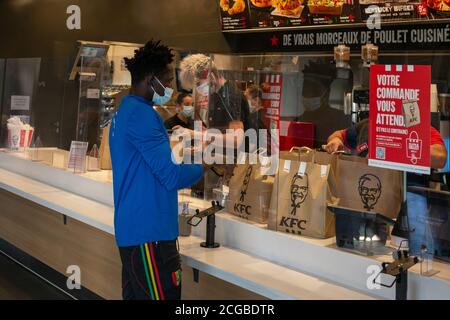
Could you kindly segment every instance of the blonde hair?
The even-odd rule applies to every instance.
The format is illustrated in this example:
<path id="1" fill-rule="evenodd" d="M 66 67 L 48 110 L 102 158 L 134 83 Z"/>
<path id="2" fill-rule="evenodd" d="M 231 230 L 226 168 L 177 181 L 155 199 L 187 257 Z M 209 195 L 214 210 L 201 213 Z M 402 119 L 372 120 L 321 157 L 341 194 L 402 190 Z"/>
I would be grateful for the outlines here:
<path id="1" fill-rule="evenodd" d="M 194 87 L 196 79 L 206 79 L 208 74 L 210 70 L 215 68 L 214 64 L 212 60 L 209 56 L 202 54 L 193 54 L 186 57 L 181 61 L 180 66 L 180 78 L 181 86 L 186 90 L 192 90 Z"/>

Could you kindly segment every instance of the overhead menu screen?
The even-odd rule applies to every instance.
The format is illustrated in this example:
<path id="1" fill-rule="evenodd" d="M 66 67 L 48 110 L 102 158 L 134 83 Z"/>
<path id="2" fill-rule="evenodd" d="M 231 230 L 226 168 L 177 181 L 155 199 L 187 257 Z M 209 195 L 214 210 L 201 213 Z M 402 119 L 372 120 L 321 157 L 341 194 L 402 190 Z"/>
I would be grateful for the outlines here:
<path id="1" fill-rule="evenodd" d="M 395 1 L 391 0 L 218 0 L 221 14 L 222 30 L 229 31 L 247 29 L 282 28 L 321 25 L 346 25 L 360 23 L 376 26 L 376 24 L 385 22 L 442 20 L 450 18 L 450 0 L 399 0 Z"/>

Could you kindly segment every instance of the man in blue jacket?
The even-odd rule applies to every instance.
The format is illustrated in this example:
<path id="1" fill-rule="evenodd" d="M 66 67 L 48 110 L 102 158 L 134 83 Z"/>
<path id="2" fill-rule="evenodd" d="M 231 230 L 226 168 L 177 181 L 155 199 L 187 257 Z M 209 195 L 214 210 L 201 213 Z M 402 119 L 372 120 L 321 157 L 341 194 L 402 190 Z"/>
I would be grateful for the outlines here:
<path id="1" fill-rule="evenodd" d="M 131 72 L 132 88 L 129 95 L 124 97 L 111 123 L 110 136 L 110 146 L 112 163 L 115 212 L 114 220 L 116 241 L 119 248 L 122 264 L 122 286 L 124 299 L 150 299 L 154 300 L 181 299 L 181 279 L 180 256 L 177 248 L 178 226 L 178 207 L 177 190 L 194 184 L 203 174 L 202 165 L 186 165 L 173 162 L 168 136 L 162 120 L 157 112 L 152 108 L 154 104 L 162 105 L 168 102 L 173 92 L 168 86 L 174 77 L 171 66 L 173 55 L 170 49 L 159 42 L 149 41 L 145 46 L 135 51 L 134 58 L 125 59 L 126 67 Z"/>

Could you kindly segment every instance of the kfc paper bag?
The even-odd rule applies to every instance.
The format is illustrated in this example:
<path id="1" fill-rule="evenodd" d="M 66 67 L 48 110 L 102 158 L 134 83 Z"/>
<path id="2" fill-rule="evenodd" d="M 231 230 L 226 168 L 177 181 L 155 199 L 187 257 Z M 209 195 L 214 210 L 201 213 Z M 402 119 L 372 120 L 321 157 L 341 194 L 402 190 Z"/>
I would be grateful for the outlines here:
<path id="1" fill-rule="evenodd" d="M 314 156 L 316 152 L 312 150 L 306 154 L 297 154 L 297 160 L 290 160 L 293 155 L 282 155 L 280 161 L 280 167 L 275 181 L 270 211 L 269 228 L 274 229 L 274 212 L 276 212 L 276 230 L 278 231 L 319 238 L 326 238 L 334 236 L 335 232 L 335 217 L 326 206 L 329 204 L 337 204 L 337 199 L 333 196 L 334 184 L 333 177 L 331 173 L 331 157 L 327 157 L 320 155 L 320 159 L 316 160 Z"/>
<path id="2" fill-rule="evenodd" d="M 403 100 L 402 103 L 402 108 L 405 125 L 407 128 L 420 124 L 420 110 L 417 101 L 413 100 Z"/>
<path id="3" fill-rule="evenodd" d="M 311 149 L 307 148 L 302 149 L 298 147 L 294 147 L 289 151 L 281 151 L 279 157 L 278 170 L 275 179 L 272 192 L 268 218 L 268 229 L 273 230 L 277 230 L 278 195 L 279 191 L 278 187 L 279 185 L 278 180 L 281 170 L 288 170 L 288 172 L 292 162 L 299 161 L 301 160 L 307 162 L 312 161 L 312 156 L 313 154 Z"/>
<path id="4" fill-rule="evenodd" d="M 110 128 L 110 124 L 109 124 L 102 129 L 102 137 L 99 151 L 100 165 L 100 169 L 105 170 L 111 170 L 112 168 L 110 152 L 109 138 Z"/>
<path id="5" fill-rule="evenodd" d="M 337 190 L 337 195 L 340 199 L 341 206 L 363 211 L 367 211 L 381 214 L 392 219 L 396 219 L 401 207 L 402 199 L 401 187 L 402 185 L 402 176 L 401 172 L 392 170 L 368 166 L 367 159 L 353 156 L 339 156 L 337 162 L 336 168 Z"/>
<path id="6" fill-rule="evenodd" d="M 248 220 L 260 223 L 267 223 L 268 211 L 270 203 L 274 177 L 268 175 L 264 175 L 260 164 L 256 164 L 252 165 L 248 164 L 235 165 L 235 167 L 229 185 L 229 199 L 227 202 L 227 211 L 235 215 Z"/>

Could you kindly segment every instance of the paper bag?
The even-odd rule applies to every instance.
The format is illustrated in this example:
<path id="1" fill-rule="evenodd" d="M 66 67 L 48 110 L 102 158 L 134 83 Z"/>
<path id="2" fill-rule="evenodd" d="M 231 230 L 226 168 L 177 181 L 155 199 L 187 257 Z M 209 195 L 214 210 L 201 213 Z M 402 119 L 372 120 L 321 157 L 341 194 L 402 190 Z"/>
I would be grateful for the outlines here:
<path id="1" fill-rule="evenodd" d="M 110 128 L 110 124 L 109 124 L 102 129 L 102 137 L 99 151 L 100 165 L 100 169 L 105 170 L 111 170 L 112 168 L 110 152 L 109 138 Z"/>
<path id="2" fill-rule="evenodd" d="M 381 214 L 392 219 L 396 219 L 401 207 L 402 199 L 402 176 L 401 172 L 392 170 L 368 166 L 367 159 L 354 156 L 339 156 L 337 162 L 336 168 L 337 190 L 337 195 L 340 199 L 340 206 L 347 207 L 362 211 L 367 211 Z"/>
<path id="3" fill-rule="evenodd" d="M 229 199 L 226 206 L 228 212 L 245 219 L 260 223 L 267 223 L 268 211 L 270 203 L 274 178 L 273 176 L 265 175 L 261 168 L 261 164 L 252 164 L 254 165 L 245 164 L 236 165 L 233 171 L 233 175 L 230 180 L 229 185 Z"/>
<path id="4" fill-rule="evenodd" d="M 332 167 L 331 163 L 332 157 L 324 156 L 320 154 L 319 159 L 315 159 L 315 151 L 311 151 L 307 153 L 281 154 L 279 169 L 274 184 L 270 209 L 269 228 L 279 231 L 318 238 L 327 238 L 335 235 L 335 217 L 327 207 L 328 204 L 337 204 L 337 200 L 333 195 L 335 185 L 331 171 Z"/>
<path id="5" fill-rule="evenodd" d="M 288 167 L 290 168 L 292 161 L 300 161 L 300 159 L 303 161 L 308 162 L 312 160 L 312 154 L 309 148 L 301 150 L 299 147 L 294 147 L 289 151 L 281 151 L 279 157 L 278 170 L 275 179 L 272 192 L 268 218 L 268 229 L 273 230 L 277 230 L 278 195 L 279 191 L 278 187 L 279 185 L 279 174 L 281 170 Z M 306 150 L 307 152 L 302 152 Z"/>
<path id="6" fill-rule="evenodd" d="M 407 128 L 420 124 L 420 110 L 418 104 L 416 100 L 403 100 L 402 103 L 402 109 L 405 125 Z"/>

